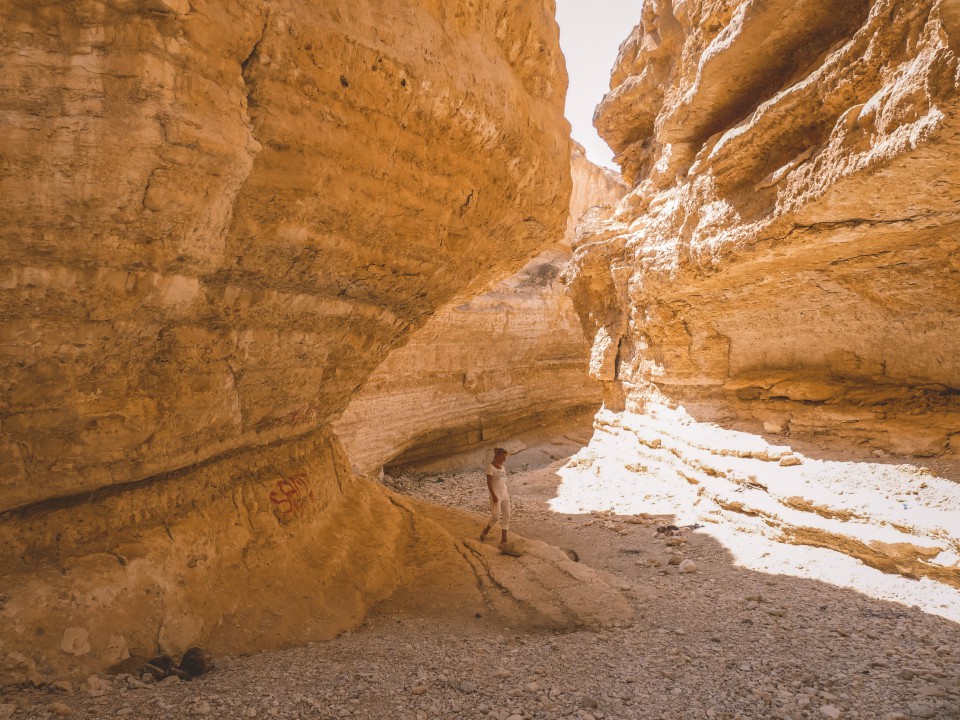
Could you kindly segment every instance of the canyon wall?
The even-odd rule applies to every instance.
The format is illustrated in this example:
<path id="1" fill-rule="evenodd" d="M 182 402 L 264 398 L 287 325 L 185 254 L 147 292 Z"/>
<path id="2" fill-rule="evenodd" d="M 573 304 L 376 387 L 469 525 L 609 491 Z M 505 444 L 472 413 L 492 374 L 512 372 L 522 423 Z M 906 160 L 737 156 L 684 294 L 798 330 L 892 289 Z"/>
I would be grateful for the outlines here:
<path id="1" fill-rule="evenodd" d="M 328 424 L 391 349 L 445 304 L 513 271 L 564 231 L 570 192 L 568 123 L 562 118 L 566 78 L 551 2 L 456 4 L 427 0 L 304 3 L 287 0 L 94 0 L 82 3 L 14 0 L 6 3 L 0 41 L 0 196 L 3 200 L 0 282 L 0 664 L 3 679 L 83 673 L 135 654 L 176 653 L 195 643 L 221 651 L 249 650 L 332 635 L 359 622 L 369 605 L 403 587 L 419 562 L 452 569 L 476 602 L 495 561 L 472 562 L 448 527 L 413 520 L 414 509 L 378 486 L 356 479 Z M 591 616 L 590 608 L 557 614 L 563 599 L 531 615 L 565 622 Z"/>
<path id="2" fill-rule="evenodd" d="M 573 298 L 592 345 L 591 372 L 603 385 L 606 411 L 599 413 L 592 444 L 566 467 L 568 503 L 599 493 L 617 499 L 621 512 L 667 512 L 718 537 L 745 566 L 844 583 L 847 571 L 879 570 L 869 581 L 879 587 L 909 579 L 898 587 L 935 601 L 960 586 L 960 543 L 954 461 L 960 453 L 960 178 L 956 161 L 960 148 L 960 5 L 942 0 L 646 0 L 640 23 L 622 46 L 608 92 L 593 117 L 633 187 L 613 218 L 581 225 L 572 262 Z M 934 469 L 914 463 L 891 464 L 888 456 L 939 456 Z"/>
<path id="3" fill-rule="evenodd" d="M 958 51 L 960 47 L 960 15 L 956 3 L 939 0 L 646 1 L 640 23 L 621 48 L 609 91 L 595 113 L 595 125 L 616 153 L 632 189 L 615 218 L 582 232 L 574 259 L 574 299 L 593 344 L 592 371 L 604 384 L 608 408 L 641 410 L 651 397 L 679 401 L 697 419 L 784 435 L 829 437 L 833 442 L 867 443 L 881 451 L 920 455 L 960 452 L 960 265 L 957 239 L 960 222 Z"/>
<path id="4" fill-rule="evenodd" d="M 521 433 L 556 428 L 596 411 L 600 405 L 599 387 L 588 376 L 589 348 L 561 277 L 570 258 L 569 246 L 581 216 L 596 205 L 598 216 L 608 216 L 626 188 L 614 174 L 589 162 L 580 146 L 575 143 L 571 157 L 572 192 L 565 234 L 516 274 L 497 284 L 488 292 L 466 302 L 455 302 L 438 313 L 402 347 L 394 350 L 374 372 L 334 427 L 356 470 L 367 474 L 390 462 L 401 464 L 451 455 L 494 444 Z"/>

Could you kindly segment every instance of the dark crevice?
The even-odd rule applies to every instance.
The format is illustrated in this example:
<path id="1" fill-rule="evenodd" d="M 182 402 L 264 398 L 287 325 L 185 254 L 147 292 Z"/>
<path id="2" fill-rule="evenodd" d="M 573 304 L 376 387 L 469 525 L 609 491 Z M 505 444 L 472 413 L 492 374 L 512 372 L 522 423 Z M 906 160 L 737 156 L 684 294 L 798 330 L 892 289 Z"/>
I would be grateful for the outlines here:
<path id="1" fill-rule="evenodd" d="M 621 354 L 623 342 L 622 336 L 618 341 L 617 350 L 616 355 L 614 361 L 614 380 L 619 380 L 621 361 Z"/>
<path id="2" fill-rule="evenodd" d="M 260 47 L 264 39 L 269 19 L 269 12 L 265 17 L 258 37 L 247 56 L 241 62 L 241 74 L 245 86 L 247 105 L 247 113 L 251 120 L 252 130 L 256 130 L 258 126 L 253 117 L 254 111 L 258 106 L 256 98 L 256 84 L 253 76 L 260 57 Z"/>

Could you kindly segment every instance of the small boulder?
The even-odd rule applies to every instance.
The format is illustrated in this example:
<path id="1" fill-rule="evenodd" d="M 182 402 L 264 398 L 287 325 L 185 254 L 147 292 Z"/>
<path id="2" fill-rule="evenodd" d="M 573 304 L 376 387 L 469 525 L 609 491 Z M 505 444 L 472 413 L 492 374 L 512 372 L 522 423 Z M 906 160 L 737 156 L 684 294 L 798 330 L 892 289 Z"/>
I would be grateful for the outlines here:
<path id="1" fill-rule="evenodd" d="M 510 541 L 499 546 L 499 549 L 502 554 L 514 557 L 522 557 L 525 553 L 524 543 L 518 540 L 516 541 Z"/>
<path id="2" fill-rule="evenodd" d="M 95 675 L 91 675 L 87 679 L 85 683 L 87 694 L 93 697 L 99 697 L 107 693 L 111 688 L 110 683 Z"/>
<path id="3" fill-rule="evenodd" d="M 681 573 L 689 574 L 696 573 L 698 569 L 696 564 L 693 560 L 685 559 L 680 563 L 678 568 Z"/>
<path id="4" fill-rule="evenodd" d="M 0 687 L 14 685 L 20 686 L 31 685 L 38 687 L 44 683 L 44 678 L 38 671 L 33 660 L 17 652 L 10 652 L 0 663 Z"/>
<path id="5" fill-rule="evenodd" d="M 183 655 L 178 666 L 178 669 L 186 679 L 192 679 L 207 673 L 210 668 L 210 659 L 208 654 L 200 647 L 190 647 Z"/>
<path id="6" fill-rule="evenodd" d="M 77 656 L 81 656 L 90 652 L 91 648 L 88 631 L 83 628 L 73 627 L 69 627 L 63 633 L 60 644 L 60 650 L 64 653 Z"/>
<path id="7" fill-rule="evenodd" d="M 158 680 L 166 678 L 172 674 L 174 669 L 174 663 L 172 658 L 167 655 L 159 655 L 150 659 L 141 669 L 139 674 L 142 675 L 148 673 L 153 675 Z"/>

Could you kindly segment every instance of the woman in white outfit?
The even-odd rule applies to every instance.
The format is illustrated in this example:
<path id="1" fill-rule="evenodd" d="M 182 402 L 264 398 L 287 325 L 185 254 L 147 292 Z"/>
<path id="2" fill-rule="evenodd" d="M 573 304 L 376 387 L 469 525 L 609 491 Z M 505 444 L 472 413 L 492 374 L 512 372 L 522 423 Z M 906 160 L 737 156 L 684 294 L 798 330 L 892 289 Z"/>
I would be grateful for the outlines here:
<path id="1" fill-rule="evenodd" d="M 505 472 L 503 464 L 508 454 L 505 449 L 499 447 L 494 450 L 493 462 L 487 467 L 486 474 L 487 484 L 490 495 L 491 514 L 487 524 L 480 536 L 480 540 L 484 541 L 494 524 L 499 521 L 501 526 L 501 544 L 506 544 L 510 521 L 510 500 L 504 476 Z"/>

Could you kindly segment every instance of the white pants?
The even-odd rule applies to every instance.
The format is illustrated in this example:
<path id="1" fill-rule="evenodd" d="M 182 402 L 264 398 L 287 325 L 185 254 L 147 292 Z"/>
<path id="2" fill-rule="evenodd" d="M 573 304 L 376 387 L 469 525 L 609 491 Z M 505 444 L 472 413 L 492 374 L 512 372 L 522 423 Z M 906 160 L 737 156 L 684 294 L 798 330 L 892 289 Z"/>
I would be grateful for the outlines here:
<path id="1" fill-rule="evenodd" d="M 491 528 L 499 521 L 503 531 L 509 531 L 510 519 L 510 499 L 508 495 L 504 494 L 497 503 L 490 501 L 491 514 L 487 524 Z"/>

